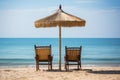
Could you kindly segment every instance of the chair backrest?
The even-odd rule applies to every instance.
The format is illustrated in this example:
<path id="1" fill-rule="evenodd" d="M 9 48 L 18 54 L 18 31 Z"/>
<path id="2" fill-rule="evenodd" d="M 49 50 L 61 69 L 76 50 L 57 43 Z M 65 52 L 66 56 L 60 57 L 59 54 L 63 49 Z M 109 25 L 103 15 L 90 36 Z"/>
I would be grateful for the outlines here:
<path id="1" fill-rule="evenodd" d="M 35 53 L 37 57 L 38 55 L 38 59 L 42 61 L 47 61 L 48 60 L 48 56 L 51 55 L 51 45 L 49 46 L 36 46 L 35 44 Z"/>
<path id="2" fill-rule="evenodd" d="M 70 61 L 75 61 L 80 60 L 81 56 L 81 54 L 82 46 L 78 47 L 67 47 L 66 45 L 65 49 L 66 53 L 65 55 L 67 56 L 67 60 Z"/>

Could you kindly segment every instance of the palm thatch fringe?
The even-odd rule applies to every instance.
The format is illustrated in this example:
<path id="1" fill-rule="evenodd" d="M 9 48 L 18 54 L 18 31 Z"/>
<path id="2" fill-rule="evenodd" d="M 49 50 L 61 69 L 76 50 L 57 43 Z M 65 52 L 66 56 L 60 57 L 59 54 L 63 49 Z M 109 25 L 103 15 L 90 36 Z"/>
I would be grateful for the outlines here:
<path id="1" fill-rule="evenodd" d="M 85 25 L 85 21 L 54 21 L 50 22 L 38 22 L 40 23 L 36 22 L 35 23 L 36 28 L 41 27 L 49 27 L 47 26 L 52 27 L 60 26 L 65 27 L 74 27 L 72 26 L 76 27 L 80 26 L 78 27 L 84 27 Z"/>

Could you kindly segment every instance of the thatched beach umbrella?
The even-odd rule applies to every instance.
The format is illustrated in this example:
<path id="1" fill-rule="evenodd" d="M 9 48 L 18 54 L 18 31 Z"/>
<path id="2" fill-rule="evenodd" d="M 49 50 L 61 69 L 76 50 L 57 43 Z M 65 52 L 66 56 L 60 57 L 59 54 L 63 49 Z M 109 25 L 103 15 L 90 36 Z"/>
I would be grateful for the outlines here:
<path id="1" fill-rule="evenodd" d="M 58 11 L 53 14 L 42 19 L 35 21 L 35 27 L 38 28 L 54 27 L 58 26 L 59 28 L 59 70 L 61 70 L 61 27 L 78 27 L 85 26 L 85 20 L 82 19 L 73 15 L 67 13 L 62 10 L 61 5 L 60 5 L 58 10 L 56 10 Z"/>

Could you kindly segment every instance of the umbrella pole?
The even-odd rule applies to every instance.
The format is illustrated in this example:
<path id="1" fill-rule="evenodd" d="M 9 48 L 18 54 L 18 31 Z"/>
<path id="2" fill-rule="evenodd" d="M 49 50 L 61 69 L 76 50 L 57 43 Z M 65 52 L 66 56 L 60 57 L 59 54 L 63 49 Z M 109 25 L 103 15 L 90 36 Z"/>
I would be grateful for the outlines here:
<path id="1" fill-rule="evenodd" d="M 61 72 L 61 26 L 59 26 L 59 69 Z"/>

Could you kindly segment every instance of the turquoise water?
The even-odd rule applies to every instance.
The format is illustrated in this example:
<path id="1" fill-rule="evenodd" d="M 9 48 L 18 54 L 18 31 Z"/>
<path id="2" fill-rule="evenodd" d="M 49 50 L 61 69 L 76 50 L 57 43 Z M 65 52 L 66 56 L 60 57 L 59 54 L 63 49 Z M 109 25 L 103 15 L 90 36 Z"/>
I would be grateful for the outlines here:
<path id="1" fill-rule="evenodd" d="M 120 38 L 63 38 L 62 41 L 62 63 L 64 63 L 65 46 L 69 46 L 76 47 L 82 45 L 82 65 L 98 65 L 115 66 L 120 66 Z M 22 65 L 33 65 L 35 64 L 34 55 L 35 57 L 34 48 L 34 44 L 38 45 L 42 45 L 42 46 L 51 44 L 52 46 L 52 53 L 54 58 L 53 61 L 54 64 L 58 64 L 59 54 L 58 50 L 59 52 L 58 38 L 0 38 L 0 66 L 5 66 Z"/>

